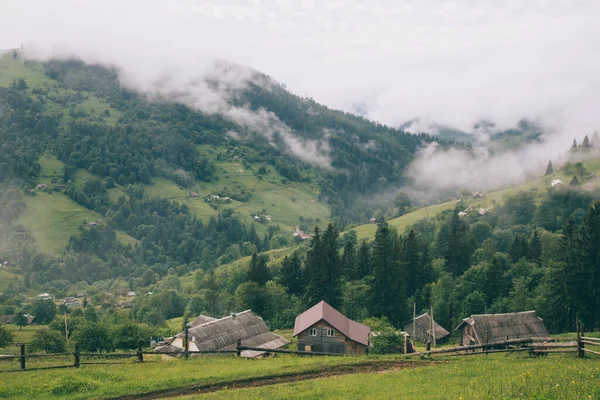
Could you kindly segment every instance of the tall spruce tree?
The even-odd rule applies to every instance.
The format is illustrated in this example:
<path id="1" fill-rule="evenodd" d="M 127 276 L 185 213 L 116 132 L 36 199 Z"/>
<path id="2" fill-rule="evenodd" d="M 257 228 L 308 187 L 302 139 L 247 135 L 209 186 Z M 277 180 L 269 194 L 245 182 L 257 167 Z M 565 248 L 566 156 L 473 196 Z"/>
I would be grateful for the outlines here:
<path id="1" fill-rule="evenodd" d="M 322 236 L 323 260 L 323 284 L 327 289 L 323 299 L 334 308 L 338 308 L 341 307 L 342 294 L 341 281 L 341 273 L 339 252 L 338 243 L 338 233 L 332 224 L 330 223 Z"/>
<path id="2" fill-rule="evenodd" d="M 588 135 L 586 135 L 583 140 L 582 145 L 584 149 L 590 149 L 592 147 Z"/>
<path id="3" fill-rule="evenodd" d="M 421 270 L 422 262 L 420 251 L 420 245 L 417 239 L 415 232 L 411 229 L 405 236 L 402 243 L 401 260 L 406 265 L 406 273 L 407 277 L 406 280 L 407 296 L 412 296 L 421 287 L 420 276 L 423 271 Z"/>
<path id="4" fill-rule="evenodd" d="M 581 262 L 581 271 L 585 277 L 589 277 L 586 293 L 581 296 L 581 300 L 585 305 L 586 312 L 584 313 L 586 321 L 590 327 L 598 327 L 600 323 L 600 202 L 596 201 L 590 207 L 580 230 Z"/>
<path id="5" fill-rule="evenodd" d="M 324 299 L 328 289 L 324 284 L 325 278 L 323 262 L 324 257 L 323 252 L 323 245 L 320 232 L 318 227 L 315 227 L 314 233 L 310 241 L 310 245 L 305 260 L 305 289 L 304 300 L 305 306 L 310 307 Z"/>
<path id="6" fill-rule="evenodd" d="M 303 274 L 300 257 L 296 250 L 289 258 L 286 254 L 282 262 L 281 273 L 281 282 L 290 294 L 301 295 L 304 289 Z"/>
<path id="7" fill-rule="evenodd" d="M 366 276 L 371 275 L 372 271 L 371 260 L 371 254 L 370 249 L 366 242 L 367 241 L 363 241 L 360 246 L 358 250 L 356 268 L 354 275 L 356 279 L 361 279 Z"/>
<path id="8" fill-rule="evenodd" d="M 513 262 L 517 262 L 524 257 L 529 257 L 529 249 L 528 242 L 525 236 L 521 234 L 517 234 L 512 244 L 509 249 L 509 254 Z"/>
<path id="9" fill-rule="evenodd" d="M 265 285 L 267 281 L 271 280 L 270 272 L 267 267 L 265 257 L 256 253 L 255 252 L 252 256 L 249 266 L 247 277 L 247 281 L 255 282 L 259 285 Z"/>
<path id="10" fill-rule="evenodd" d="M 391 231 L 386 221 L 380 221 L 378 227 L 373 244 L 372 261 L 373 272 L 372 295 L 372 314 L 379 317 L 386 317 L 396 326 L 400 326 L 406 317 L 406 296 L 405 275 L 400 258 L 401 242 L 396 233 Z"/>
<path id="11" fill-rule="evenodd" d="M 446 268 L 453 276 L 458 277 L 469 268 L 471 257 L 476 247 L 476 243 L 470 231 L 469 225 L 465 222 L 461 220 L 458 214 L 458 208 L 456 208 L 451 218 L 444 257 L 446 260 Z"/>
<path id="12" fill-rule="evenodd" d="M 539 265 L 541 261 L 542 251 L 542 245 L 540 237 L 537 229 L 534 229 L 532 235 L 529 240 L 528 247 L 528 259 L 537 263 Z"/>
<path id="13" fill-rule="evenodd" d="M 546 176 L 551 175 L 555 172 L 554 171 L 552 161 L 549 161 L 546 169 L 545 174 Z"/>
<path id="14" fill-rule="evenodd" d="M 355 276 L 357 260 L 357 256 L 355 246 L 353 241 L 346 241 L 343 249 L 343 253 L 341 259 L 341 267 L 342 275 L 347 281 L 354 280 Z"/>

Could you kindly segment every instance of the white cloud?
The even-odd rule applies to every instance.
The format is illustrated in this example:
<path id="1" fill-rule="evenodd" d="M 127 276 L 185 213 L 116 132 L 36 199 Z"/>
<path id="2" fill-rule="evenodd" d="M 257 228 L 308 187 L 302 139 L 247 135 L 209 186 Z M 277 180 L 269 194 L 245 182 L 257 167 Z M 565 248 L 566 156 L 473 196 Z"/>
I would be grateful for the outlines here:
<path id="1" fill-rule="evenodd" d="M 599 126 L 600 56 L 598 49 L 600 2 L 593 0 L 472 1 L 466 0 L 383 0 L 372 2 L 353 0 L 251 0 L 54 0 L 3 0 L 0 9 L 0 49 L 29 43 L 53 54 L 76 53 L 89 61 L 110 62 L 121 67 L 129 82 L 150 87 L 168 71 L 177 71 L 175 82 L 186 84 L 219 58 L 245 65 L 270 75 L 298 94 L 306 94 L 332 107 L 350 109 L 363 103 L 370 118 L 394 125 L 415 117 L 465 129 L 481 118 L 495 121 L 499 127 L 511 126 L 524 117 L 551 125 L 565 144 Z M 201 106 L 221 107 L 219 95 L 213 99 L 203 94 Z M 304 143 L 305 150 L 318 149 L 319 143 Z M 243 121 L 244 109 L 231 112 Z M 289 142 L 289 148 L 302 149 L 301 144 Z M 263 119 L 274 121 L 275 116 L 261 115 Z"/>

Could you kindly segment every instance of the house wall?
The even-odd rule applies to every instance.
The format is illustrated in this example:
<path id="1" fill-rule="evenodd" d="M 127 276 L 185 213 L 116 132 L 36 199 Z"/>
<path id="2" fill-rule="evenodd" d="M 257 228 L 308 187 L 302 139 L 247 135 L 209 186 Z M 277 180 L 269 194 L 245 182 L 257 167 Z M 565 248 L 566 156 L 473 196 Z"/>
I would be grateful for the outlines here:
<path id="1" fill-rule="evenodd" d="M 319 321 L 298 335 L 298 350 L 353 354 L 364 354 L 367 347 L 348 338 L 336 329 L 324 321 Z M 310 336 L 309 333 L 311 328 L 317 328 L 317 336 Z M 327 329 L 334 329 L 334 336 L 331 337 L 327 336 Z"/>
<path id="2" fill-rule="evenodd" d="M 469 345 L 478 344 L 480 343 L 470 341 L 472 337 L 475 340 L 477 340 L 473 327 L 467 324 L 466 324 L 462 327 L 461 332 L 461 345 Z"/>

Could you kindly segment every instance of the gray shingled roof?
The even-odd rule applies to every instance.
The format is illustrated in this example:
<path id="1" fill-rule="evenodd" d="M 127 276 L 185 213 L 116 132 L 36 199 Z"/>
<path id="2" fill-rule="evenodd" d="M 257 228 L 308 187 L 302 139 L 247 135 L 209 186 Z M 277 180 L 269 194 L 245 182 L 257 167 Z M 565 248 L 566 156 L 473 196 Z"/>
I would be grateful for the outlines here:
<path id="1" fill-rule="evenodd" d="M 537 316 L 535 311 L 527 311 L 521 312 L 498 314 L 489 314 L 473 315 L 463 320 L 456 329 L 457 331 L 467 324 L 472 326 L 477 340 L 481 343 L 487 342 L 490 343 L 503 341 L 509 339 L 540 337 L 550 337 L 545 327 L 542 319 Z"/>
<path id="2" fill-rule="evenodd" d="M 268 349 L 276 349 L 286 345 L 290 342 L 282 337 L 269 331 L 268 327 L 264 321 L 250 310 L 247 310 L 240 313 L 207 322 L 188 329 L 189 340 L 195 344 L 199 351 L 230 350 L 236 350 L 238 339 L 241 339 L 242 345 L 250 347 L 256 347 Z M 155 351 L 166 353 L 180 352 L 184 349 L 172 345 L 173 341 L 168 345 L 155 350 Z M 265 353 L 264 352 L 248 351 L 243 351 L 241 355 L 245 357 L 255 357 Z M 184 332 L 177 334 L 176 337 L 180 337 L 184 336 Z"/>
<path id="3" fill-rule="evenodd" d="M 431 317 L 429 313 L 425 313 L 415 318 L 415 323 L 416 331 L 414 335 L 414 339 L 419 340 L 424 342 L 429 339 L 431 326 Z M 450 334 L 446 329 L 441 326 L 434 320 L 434 329 L 436 341 L 442 339 L 446 337 Z M 405 324 L 403 330 L 412 335 L 413 322 L 411 318 L 411 320 Z"/>

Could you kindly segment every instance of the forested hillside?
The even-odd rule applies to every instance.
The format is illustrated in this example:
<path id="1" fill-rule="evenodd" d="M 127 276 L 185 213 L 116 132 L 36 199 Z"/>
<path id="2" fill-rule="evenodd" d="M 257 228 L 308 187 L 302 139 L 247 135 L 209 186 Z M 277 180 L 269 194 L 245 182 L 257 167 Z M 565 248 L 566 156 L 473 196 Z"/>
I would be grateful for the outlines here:
<path id="1" fill-rule="evenodd" d="M 266 136 L 217 113 L 208 114 L 174 102 L 149 97 L 121 86 L 116 71 L 75 61 L 28 62 L 17 51 L 0 59 L 9 67 L 0 70 L 0 258 L 2 275 L 11 279 L 0 287 L 1 314 L 19 315 L 44 309 L 28 298 L 43 290 L 58 298 L 85 291 L 94 305 L 85 312 L 73 311 L 75 336 L 87 329 L 109 335 L 114 324 L 144 323 L 139 333 L 166 332 L 165 320 L 203 313 L 216 316 L 250 308 L 263 317 L 272 328 L 291 328 L 295 314 L 323 299 L 352 318 L 399 326 L 409 318 L 414 302 L 419 311 L 434 307 L 437 320 L 448 329 L 470 313 L 536 310 L 553 332 L 573 330 L 577 318 L 591 327 L 599 324 L 600 210 L 597 174 L 600 164 L 593 159 L 600 145 L 596 136 L 571 149 L 572 161 L 558 169 L 549 164 L 545 176 L 516 188 L 457 199 L 416 211 L 405 194 L 399 193 L 386 213 L 356 199 L 402 185 L 404 172 L 421 144 L 434 139 L 423 135 L 412 135 L 319 105 L 312 100 L 295 96 L 263 76 L 269 84 L 252 83 L 232 98 L 232 104 L 256 112 L 262 110 L 276 116 L 298 143 L 306 139 L 328 144 L 327 166 L 298 157 L 282 138 Z M 129 312 L 113 310 L 118 299 L 109 293 L 137 291 Z M 507 133 L 496 140 L 514 136 L 522 140 L 538 140 L 533 127 L 531 136 Z M 365 223 L 375 214 L 378 222 L 356 227 L 356 223 Z M 54 319 L 50 309 L 45 323 Z M 50 328 L 61 329 L 56 320 Z"/>

